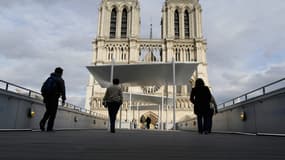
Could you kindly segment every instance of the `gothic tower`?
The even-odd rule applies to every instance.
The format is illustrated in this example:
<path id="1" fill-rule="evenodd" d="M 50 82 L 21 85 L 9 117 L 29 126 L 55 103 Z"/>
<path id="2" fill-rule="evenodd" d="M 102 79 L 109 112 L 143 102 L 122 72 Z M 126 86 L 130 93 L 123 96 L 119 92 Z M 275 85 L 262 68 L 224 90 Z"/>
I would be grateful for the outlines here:
<path id="1" fill-rule="evenodd" d="M 139 36 L 140 28 L 140 10 L 138 0 L 102 0 L 101 5 L 99 9 L 99 16 L 97 32 L 97 38 L 92 42 L 93 46 L 93 55 L 92 64 L 98 65 L 111 63 L 113 59 L 117 63 L 136 63 L 139 58 L 137 57 L 138 51 L 136 48 L 136 42 Z M 90 75 L 89 82 L 87 89 L 87 95 L 86 99 L 85 108 L 89 110 L 96 110 L 99 108 L 95 106 L 98 106 L 102 109 L 100 102 L 101 97 L 102 98 L 104 90 L 100 88 L 94 77 Z"/>
<path id="2" fill-rule="evenodd" d="M 195 116 L 192 114 L 186 114 L 189 107 L 192 108 L 192 105 L 189 101 L 189 97 L 191 89 L 194 85 L 194 81 L 198 78 L 202 78 L 205 82 L 209 86 L 207 70 L 206 51 L 206 41 L 203 36 L 202 31 L 202 11 L 201 6 L 198 0 L 166 0 L 162 9 L 161 31 L 161 35 L 164 42 L 165 46 L 163 54 L 163 58 L 167 62 L 174 58 L 176 62 L 198 62 L 199 64 L 190 81 L 189 85 L 177 86 L 176 89 L 177 94 L 180 95 L 177 99 L 177 114 L 178 120 L 183 120 Z M 172 94 L 172 86 L 168 86 L 168 92 Z M 184 72 L 187 74 L 187 71 Z"/>
<path id="3" fill-rule="evenodd" d="M 99 10 L 99 15 L 97 37 L 93 42 L 93 54 L 92 65 L 98 65 L 109 64 L 113 62 L 121 64 L 144 63 L 170 62 L 174 60 L 178 62 L 198 62 L 199 64 L 197 69 L 189 80 L 189 85 L 177 86 L 176 116 L 178 121 L 193 117 L 193 109 L 192 105 L 189 101 L 189 94 L 196 78 L 203 78 L 208 85 L 208 81 L 206 55 L 206 41 L 203 37 L 202 32 L 202 25 L 201 14 L 202 10 L 198 0 L 165 0 L 162 10 L 161 27 L 161 39 L 144 39 L 140 38 L 140 8 L 138 0 L 102 0 Z M 152 118 L 153 126 L 158 122 L 159 113 L 156 107 L 150 107 L 137 111 L 132 110 L 129 106 L 134 105 L 152 105 L 139 101 L 132 104 L 125 101 L 121 108 L 120 117 L 124 117 L 122 121 L 129 125 L 130 121 L 135 119 L 138 123 L 141 117 L 148 116 Z M 98 112 L 107 115 L 107 111 L 102 105 L 102 99 L 106 90 L 103 87 L 102 89 L 91 74 L 87 88 L 86 105 L 86 109 Z M 141 94 L 156 95 L 172 95 L 172 86 L 139 86 L 135 87 L 123 86 L 124 91 Z M 165 123 L 172 123 L 171 106 L 164 106 L 162 121 Z"/>
<path id="4" fill-rule="evenodd" d="M 196 77 L 203 78 L 208 86 L 207 62 L 206 59 L 206 41 L 203 37 L 202 30 L 202 10 L 198 0 L 166 0 L 163 7 L 162 12 L 162 37 L 166 42 L 166 47 L 167 53 L 166 57 L 169 62 L 172 57 L 174 57 L 176 61 L 189 62 L 195 61 L 200 63 L 197 70 Z"/>

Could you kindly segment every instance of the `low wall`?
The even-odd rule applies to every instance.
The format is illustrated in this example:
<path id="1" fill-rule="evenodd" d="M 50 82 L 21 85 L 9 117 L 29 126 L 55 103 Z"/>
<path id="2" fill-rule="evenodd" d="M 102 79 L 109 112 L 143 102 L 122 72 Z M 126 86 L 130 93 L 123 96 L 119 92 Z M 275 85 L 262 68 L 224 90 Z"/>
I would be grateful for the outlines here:
<path id="1" fill-rule="evenodd" d="M 36 99 L 28 96 L 15 93 L 7 91 L 0 89 L 0 129 L 39 129 L 39 123 L 45 111 L 45 107 L 41 100 Z M 100 129 L 107 128 L 108 119 L 97 116 L 95 116 L 72 109 L 64 107 L 59 107 L 56 118 L 55 123 L 55 129 L 74 129 L 78 128 L 82 129 L 84 128 L 89 129 L 93 128 Z M 32 109 L 36 114 L 32 117 L 28 115 Z"/>
<path id="2" fill-rule="evenodd" d="M 258 134 L 285 134 L 285 124 L 284 126 L 285 118 L 285 88 L 283 88 L 267 94 L 254 98 L 250 100 L 233 105 L 219 110 L 219 113 L 214 116 L 213 121 L 213 132 L 238 132 Z M 191 120 L 177 123 L 177 128 L 181 130 L 190 130 L 197 131 L 197 123 L 195 118 Z M 245 119 L 240 118 L 243 112 L 245 116 Z"/>

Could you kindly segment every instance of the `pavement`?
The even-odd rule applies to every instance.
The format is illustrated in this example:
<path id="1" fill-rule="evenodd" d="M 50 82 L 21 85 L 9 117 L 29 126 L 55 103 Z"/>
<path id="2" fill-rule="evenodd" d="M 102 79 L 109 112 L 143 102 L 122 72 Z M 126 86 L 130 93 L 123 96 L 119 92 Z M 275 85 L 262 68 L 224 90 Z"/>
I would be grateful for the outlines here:
<path id="1" fill-rule="evenodd" d="M 174 131 L 138 130 L 116 130 L 116 134 L 110 133 L 106 130 L 65 130 L 53 132 L 25 131 L 10 131 L 0 132 L 0 160 L 61 160 L 194 160 L 198 159 L 237 160 L 267 160 L 276 159 L 285 160 L 285 137 L 269 136 L 257 136 L 230 134 L 213 133 L 208 135 L 200 135 L 196 132 Z"/>

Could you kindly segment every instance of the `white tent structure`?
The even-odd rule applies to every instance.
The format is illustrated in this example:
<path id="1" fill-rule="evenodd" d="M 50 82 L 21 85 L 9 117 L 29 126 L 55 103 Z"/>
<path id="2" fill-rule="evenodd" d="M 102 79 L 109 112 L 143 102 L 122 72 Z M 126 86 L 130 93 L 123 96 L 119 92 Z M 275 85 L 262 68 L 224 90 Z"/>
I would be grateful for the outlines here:
<path id="1" fill-rule="evenodd" d="M 164 110 L 163 106 L 166 104 L 171 104 L 173 101 L 173 99 L 162 95 L 163 96 L 157 96 L 144 94 L 140 94 L 134 93 L 124 92 L 123 95 L 124 101 L 129 101 L 130 107 L 130 109 L 134 112 L 136 109 L 138 114 L 137 117 L 138 121 L 139 119 L 139 110 L 148 110 L 157 109 L 158 111 L 158 116 L 159 126 L 157 126 L 161 129 L 163 128 L 162 125 L 163 110 Z M 151 105 L 137 106 L 131 105 L 134 103 L 132 103 L 133 101 L 140 102 L 142 102 L 150 104 Z M 120 120 L 121 118 L 121 113 L 120 115 Z M 133 116 L 134 118 L 134 115 Z M 121 123 L 120 124 L 121 126 Z"/>
<path id="2" fill-rule="evenodd" d="M 118 78 L 121 84 L 132 86 L 152 86 L 156 85 L 160 86 L 165 85 L 173 85 L 173 96 L 172 100 L 173 106 L 173 129 L 176 129 L 175 113 L 176 103 L 176 85 L 183 85 L 188 84 L 190 79 L 194 72 L 197 68 L 198 63 L 181 62 L 177 62 L 173 61 L 172 63 L 158 63 L 136 64 L 115 64 L 113 60 L 113 64 L 104 65 L 100 65 L 88 66 L 87 68 L 102 88 L 106 88 L 110 86 L 113 78 Z M 144 99 L 147 101 L 151 101 L 151 99 L 157 99 L 153 101 L 158 101 L 157 98 L 150 96 L 141 95 L 136 97 L 139 99 Z M 163 104 L 160 105 L 163 107 Z M 160 100 L 160 102 L 164 102 Z"/>

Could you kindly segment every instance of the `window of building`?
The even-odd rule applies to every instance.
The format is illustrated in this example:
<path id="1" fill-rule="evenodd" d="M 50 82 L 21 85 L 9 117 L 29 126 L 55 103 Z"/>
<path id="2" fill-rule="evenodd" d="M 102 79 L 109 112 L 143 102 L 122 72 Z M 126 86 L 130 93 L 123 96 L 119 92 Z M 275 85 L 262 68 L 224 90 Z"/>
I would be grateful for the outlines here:
<path id="1" fill-rule="evenodd" d="M 181 60 L 180 57 L 180 50 L 176 48 L 175 53 L 175 59 L 176 61 L 180 61 Z"/>
<path id="2" fill-rule="evenodd" d="M 109 51 L 108 56 L 108 60 L 112 60 L 113 59 L 113 55 L 114 51 L 112 47 Z"/>
<path id="3" fill-rule="evenodd" d="M 191 53 L 189 47 L 186 51 L 186 59 L 187 61 L 191 61 Z"/>
<path id="4" fill-rule="evenodd" d="M 189 14 L 187 10 L 186 10 L 184 14 L 184 23 L 185 37 L 187 40 L 190 36 L 190 28 L 189 25 L 190 27 L 189 23 L 190 25 L 189 20 Z"/>
<path id="5" fill-rule="evenodd" d="M 115 8 L 114 8 L 111 13 L 110 29 L 110 38 L 115 38 L 116 34 L 116 25 L 117 13 Z"/>
<path id="6" fill-rule="evenodd" d="M 122 13 L 122 17 L 121 32 L 121 38 L 126 38 L 127 36 L 127 11 L 125 8 Z"/>
<path id="7" fill-rule="evenodd" d="M 174 22 L 175 34 L 175 38 L 179 38 L 179 13 L 177 9 L 175 12 L 174 18 Z"/>

